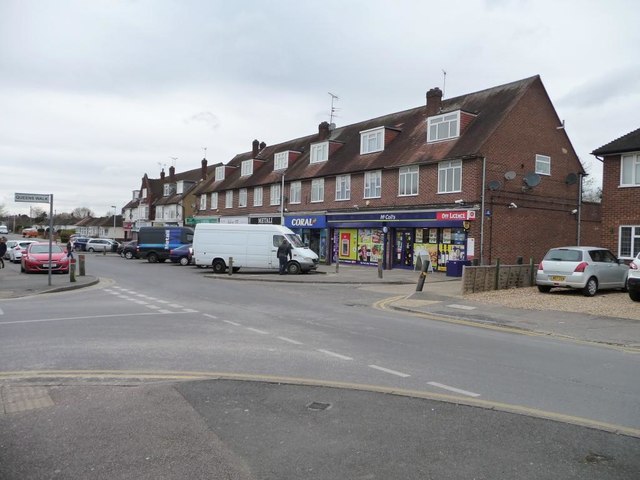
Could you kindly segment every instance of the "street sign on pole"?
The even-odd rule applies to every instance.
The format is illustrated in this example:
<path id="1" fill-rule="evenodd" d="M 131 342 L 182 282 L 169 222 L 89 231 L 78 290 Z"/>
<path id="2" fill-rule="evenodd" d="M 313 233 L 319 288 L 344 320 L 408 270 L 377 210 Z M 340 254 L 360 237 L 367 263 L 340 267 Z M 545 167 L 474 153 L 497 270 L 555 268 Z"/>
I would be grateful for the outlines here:
<path id="1" fill-rule="evenodd" d="M 38 203 L 45 203 L 49 204 L 51 197 L 49 194 L 44 194 L 22 193 L 15 193 L 15 202 Z"/>

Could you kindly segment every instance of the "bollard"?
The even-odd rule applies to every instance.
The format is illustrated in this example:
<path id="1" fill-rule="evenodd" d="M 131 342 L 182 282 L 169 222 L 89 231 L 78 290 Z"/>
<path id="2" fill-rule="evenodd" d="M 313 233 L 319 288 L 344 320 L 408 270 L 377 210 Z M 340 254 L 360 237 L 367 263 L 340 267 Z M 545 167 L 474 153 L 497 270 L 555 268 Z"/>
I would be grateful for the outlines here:
<path id="1" fill-rule="evenodd" d="M 103 251 L 103 256 L 106 256 L 106 247 Z"/>
<path id="2" fill-rule="evenodd" d="M 85 255 L 83 254 L 79 254 L 78 256 L 79 276 L 85 276 Z"/>
<path id="3" fill-rule="evenodd" d="M 425 260 L 422 264 L 420 277 L 419 277 L 417 286 L 416 287 L 416 291 L 422 292 L 423 288 L 426 278 L 427 272 L 429 268 L 430 264 L 430 260 Z"/>
<path id="4" fill-rule="evenodd" d="M 383 258 L 379 258 L 378 261 L 378 278 L 382 279 L 383 277 L 382 259 Z"/>
<path id="5" fill-rule="evenodd" d="M 76 262 L 73 256 L 70 260 L 69 270 L 70 282 L 72 283 L 76 282 L 75 274 Z"/>
<path id="6" fill-rule="evenodd" d="M 339 271 L 339 260 L 336 260 L 335 269 L 335 273 L 338 273 Z"/>
<path id="7" fill-rule="evenodd" d="M 228 270 L 228 275 L 231 276 L 233 271 L 233 257 L 229 257 L 228 261 L 229 265 Z"/>

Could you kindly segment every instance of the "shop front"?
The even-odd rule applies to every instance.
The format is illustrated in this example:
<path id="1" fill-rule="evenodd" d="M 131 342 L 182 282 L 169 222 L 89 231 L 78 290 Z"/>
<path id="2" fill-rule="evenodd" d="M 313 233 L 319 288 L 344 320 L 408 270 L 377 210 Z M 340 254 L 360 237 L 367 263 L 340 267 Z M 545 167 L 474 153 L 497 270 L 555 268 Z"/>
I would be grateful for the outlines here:
<path id="1" fill-rule="evenodd" d="M 412 269 L 428 260 L 432 269 L 445 272 L 455 263 L 471 260 L 475 254 L 470 247 L 474 245 L 473 239 L 468 236 L 469 222 L 475 220 L 476 210 L 450 210 L 445 211 L 434 211 L 327 215 L 327 221 L 333 241 L 332 260 L 344 263 L 367 265 L 377 265 L 380 259 L 384 268 L 403 268 Z"/>
<path id="2" fill-rule="evenodd" d="M 252 224 L 279 225 L 281 224 L 281 216 L 259 216 L 255 217 L 249 217 L 249 223 Z"/>
<path id="3" fill-rule="evenodd" d="M 304 243 L 313 251 L 317 254 L 321 263 L 327 263 L 328 256 L 328 233 L 326 215 L 298 215 L 296 216 L 285 216 L 285 226 L 289 228 L 295 233 L 299 235 Z"/>
<path id="4" fill-rule="evenodd" d="M 195 216 L 191 217 L 187 217 L 185 220 L 185 226 L 195 227 L 196 224 L 201 223 L 219 223 L 219 217 L 215 216 Z"/>

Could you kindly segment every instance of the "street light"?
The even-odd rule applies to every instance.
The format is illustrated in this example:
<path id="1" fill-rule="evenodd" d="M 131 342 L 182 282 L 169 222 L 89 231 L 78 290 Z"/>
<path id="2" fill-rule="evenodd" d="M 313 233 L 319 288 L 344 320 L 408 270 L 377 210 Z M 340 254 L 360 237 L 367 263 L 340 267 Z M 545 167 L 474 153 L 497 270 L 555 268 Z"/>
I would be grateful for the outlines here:
<path id="1" fill-rule="evenodd" d="M 116 211 L 117 207 L 115 205 L 110 207 L 114 209 L 114 219 L 113 223 L 114 223 L 113 239 L 115 240 L 116 232 Z"/>

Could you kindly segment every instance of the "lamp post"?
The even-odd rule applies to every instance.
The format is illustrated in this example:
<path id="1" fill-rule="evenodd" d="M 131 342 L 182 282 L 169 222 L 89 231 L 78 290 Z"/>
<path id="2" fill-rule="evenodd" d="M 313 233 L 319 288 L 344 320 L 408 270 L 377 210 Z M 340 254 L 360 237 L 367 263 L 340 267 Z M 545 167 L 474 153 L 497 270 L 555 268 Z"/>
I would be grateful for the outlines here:
<path id="1" fill-rule="evenodd" d="M 110 207 L 114 209 L 114 218 L 113 225 L 114 229 L 113 234 L 113 238 L 115 241 L 116 231 L 116 209 L 117 207 L 115 205 Z"/>
<path id="2" fill-rule="evenodd" d="M 281 192 L 280 205 L 280 209 L 281 225 L 284 225 L 284 193 L 285 177 L 286 171 L 283 171 L 281 175 Z"/>

